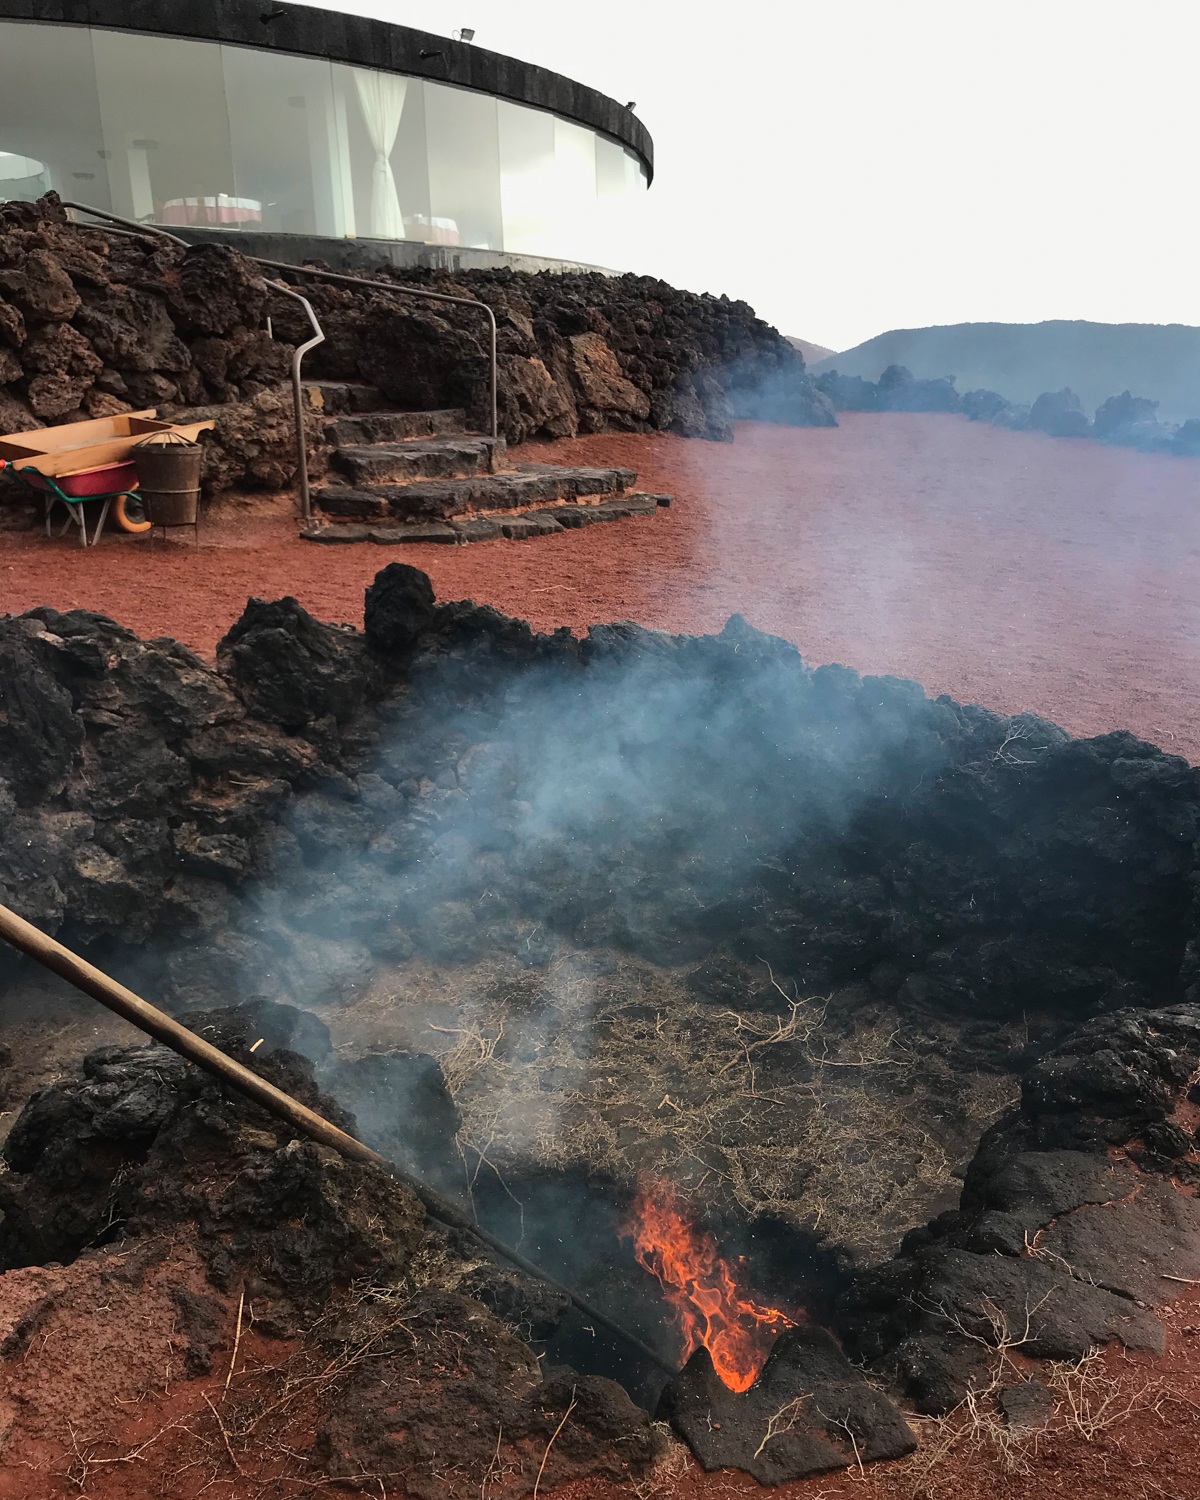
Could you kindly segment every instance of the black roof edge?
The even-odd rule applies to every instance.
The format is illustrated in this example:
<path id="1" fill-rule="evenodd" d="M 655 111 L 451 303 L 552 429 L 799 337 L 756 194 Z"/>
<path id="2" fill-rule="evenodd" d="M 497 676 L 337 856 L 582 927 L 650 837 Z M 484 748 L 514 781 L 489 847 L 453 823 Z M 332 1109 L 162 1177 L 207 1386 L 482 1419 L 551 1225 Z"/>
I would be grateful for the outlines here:
<path id="1" fill-rule="evenodd" d="M 546 69 L 466 43 L 391 23 L 302 5 L 259 0 L 0 0 L 0 20 L 82 25 L 244 46 L 395 72 L 472 89 L 552 113 L 608 136 L 635 154 L 653 179 L 653 142 L 644 125 L 631 111 L 599 92 Z"/>

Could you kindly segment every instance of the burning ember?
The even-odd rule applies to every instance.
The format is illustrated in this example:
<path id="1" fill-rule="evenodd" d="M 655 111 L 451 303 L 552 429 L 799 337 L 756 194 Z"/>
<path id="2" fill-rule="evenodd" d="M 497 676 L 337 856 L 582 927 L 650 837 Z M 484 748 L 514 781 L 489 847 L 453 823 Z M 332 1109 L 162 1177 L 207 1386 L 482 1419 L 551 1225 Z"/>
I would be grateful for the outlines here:
<path id="1" fill-rule="evenodd" d="M 680 1319 L 684 1361 L 702 1344 L 709 1352 L 716 1374 L 729 1389 L 739 1392 L 747 1390 L 753 1383 L 779 1333 L 795 1321 L 779 1309 L 760 1305 L 740 1292 L 729 1264 L 719 1255 L 715 1237 L 697 1231 L 681 1211 L 670 1184 L 660 1180 L 643 1181 L 622 1234 L 633 1239 L 637 1262 L 657 1278 Z"/>

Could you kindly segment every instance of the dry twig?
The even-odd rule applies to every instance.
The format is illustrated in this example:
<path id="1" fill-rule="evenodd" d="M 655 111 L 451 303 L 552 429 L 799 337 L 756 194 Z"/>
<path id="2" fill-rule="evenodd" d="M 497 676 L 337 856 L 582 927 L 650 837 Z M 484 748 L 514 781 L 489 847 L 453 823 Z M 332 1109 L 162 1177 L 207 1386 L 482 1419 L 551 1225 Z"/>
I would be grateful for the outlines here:
<path id="1" fill-rule="evenodd" d="M 541 1482 L 549 1455 L 553 1446 L 577 1404 L 575 1392 L 577 1388 L 573 1387 L 571 1400 L 567 1408 L 549 1440 L 541 1460 L 532 1493 L 532 1500 L 537 1500 Z"/>

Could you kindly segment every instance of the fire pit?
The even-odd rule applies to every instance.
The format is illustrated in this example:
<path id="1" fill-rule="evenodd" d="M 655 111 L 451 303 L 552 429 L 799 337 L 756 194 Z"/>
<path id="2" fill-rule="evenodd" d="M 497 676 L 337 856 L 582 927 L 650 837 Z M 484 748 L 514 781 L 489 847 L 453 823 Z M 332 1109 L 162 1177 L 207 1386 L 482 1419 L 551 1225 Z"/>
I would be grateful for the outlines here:
<path id="1" fill-rule="evenodd" d="M 1189 1188 L 1193 1140 L 1176 1118 L 1194 1068 L 1188 1026 L 1200 785 L 1189 766 L 1123 734 L 1080 743 L 1044 721 L 930 700 L 914 685 L 806 665 L 792 649 L 734 620 L 719 637 L 681 640 L 621 625 L 547 637 L 473 604 L 438 605 L 423 576 L 393 564 L 370 590 L 364 633 L 317 623 L 292 600 L 252 604 L 219 648 L 219 671 L 95 617 L 43 611 L 0 625 L 5 681 L 23 684 L 0 728 L 5 817 L 0 823 L 0 877 L 48 930 L 70 916 L 77 939 L 140 943 L 157 999 L 201 1017 L 235 993 L 248 1004 L 244 1026 L 310 1058 L 318 1085 L 357 1119 L 370 1144 L 432 1182 L 503 1240 L 623 1324 L 681 1371 L 668 1381 L 547 1293 L 460 1251 L 448 1296 L 487 1308 L 505 1370 L 574 1367 L 592 1415 L 565 1384 L 502 1423 L 537 1435 L 536 1461 L 570 1409 L 549 1463 L 618 1410 L 643 1464 L 652 1461 L 649 1411 L 661 1410 L 704 1463 L 742 1465 L 766 1481 L 905 1452 L 912 1439 L 899 1409 L 838 1352 L 841 1338 L 897 1394 L 930 1407 L 960 1398 L 971 1376 L 954 1318 L 987 1364 L 985 1289 L 993 1277 L 1011 1311 L 1052 1291 L 1039 1350 L 1113 1337 L 1152 1347 L 1156 1318 L 1026 1249 L 1063 1213 L 1094 1203 L 1112 1146 Z M 1131 1060 L 1102 1106 L 1088 1027 L 1116 1026 L 1093 1051 Z M 386 1361 L 354 1386 L 373 1413 L 398 1399 Z M 1188 1265 L 1190 1219 L 1155 1188 L 1144 1211 L 1179 1211 L 1167 1238 Z M 371 1424 L 350 1414 L 329 1430 L 329 1451 L 348 1455 Z M 371 1460 L 414 1479 L 419 1460 L 388 1436 Z M 494 1436 L 503 1414 L 481 1396 L 472 1431 Z M 5 1177 L 7 1194 L 38 1175 L 32 1156 Z M 1130 1278 L 1092 1246 L 1095 1280 Z M 490 1447 L 464 1486 L 478 1495 Z"/>

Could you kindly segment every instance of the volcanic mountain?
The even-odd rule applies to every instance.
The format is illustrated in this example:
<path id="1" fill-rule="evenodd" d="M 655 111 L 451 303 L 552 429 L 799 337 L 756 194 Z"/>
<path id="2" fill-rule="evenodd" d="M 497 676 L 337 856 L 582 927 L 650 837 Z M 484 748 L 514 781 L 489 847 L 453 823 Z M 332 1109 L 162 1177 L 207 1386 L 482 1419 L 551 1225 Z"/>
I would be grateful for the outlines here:
<path id="1" fill-rule="evenodd" d="M 1160 402 L 1160 419 L 1181 421 L 1200 412 L 1200 329 L 1186 325 L 1107 324 L 1078 320 L 1055 320 L 1035 324 L 971 323 L 888 331 L 846 351 L 817 360 L 805 356 L 815 374 L 834 369 L 875 381 L 889 365 L 903 365 L 918 379 L 955 375 L 960 392 L 978 388 L 996 390 L 1013 402 L 1032 402 L 1043 392 L 1069 387 L 1079 395 L 1084 411 L 1090 411 L 1114 393 L 1125 389 Z"/>

